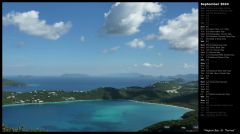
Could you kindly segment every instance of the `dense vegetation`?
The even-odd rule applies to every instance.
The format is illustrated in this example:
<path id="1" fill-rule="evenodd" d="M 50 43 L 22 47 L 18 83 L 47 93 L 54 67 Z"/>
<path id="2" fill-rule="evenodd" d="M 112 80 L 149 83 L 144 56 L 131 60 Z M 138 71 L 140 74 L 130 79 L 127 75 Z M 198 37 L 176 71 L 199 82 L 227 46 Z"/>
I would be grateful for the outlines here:
<path id="1" fill-rule="evenodd" d="M 198 121 L 197 112 L 195 111 L 191 111 L 186 113 L 182 116 L 182 119 L 178 120 L 164 121 L 145 128 L 139 131 L 142 132 L 197 132 L 198 130 Z"/>
<path id="2" fill-rule="evenodd" d="M 143 87 L 129 87 L 121 89 L 120 90 L 115 88 L 109 87 L 104 87 L 98 88 L 94 90 L 88 91 L 73 91 L 69 92 L 58 90 L 53 91 L 45 90 L 37 90 L 37 91 L 18 93 L 20 92 L 9 92 L 3 91 L 3 104 L 13 104 L 20 103 L 24 101 L 24 103 L 35 103 L 34 99 L 35 100 L 40 100 L 44 102 L 53 102 L 71 100 L 78 100 L 101 99 L 128 99 L 142 101 L 161 103 L 174 103 L 178 105 L 188 104 L 190 107 L 196 104 L 197 100 L 197 83 L 192 84 L 186 83 L 182 84 L 176 81 L 171 81 L 167 82 L 159 82 L 151 86 Z"/>
<path id="3" fill-rule="evenodd" d="M 74 91 L 68 92 L 59 90 L 51 91 L 42 90 L 38 91 L 26 92 L 22 93 L 14 92 L 3 92 L 3 104 L 29 103 L 37 103 L 52 102 L 65 101 L 78 100 L 101 99 L 105 100 L 118 99 L 136 100 L 139 101 L 150 102 L 168 104 L 187 107 L 194 109 L 194 112 L 187 113 L 184 115 L 182 120 L 165 121 L 146 128 L 141 131 L 145 131 L 189 131 L 195 131 L 195 126 L 197 126 L 197 111 L 198 93 L 197 95 L 198 89 L 198 81 L 187 82 L 187 83 L 180 79 L 169 81 L 161 81 L 156 83 L 151 86 L 143 87 L 137 87 L 137 86 L 118 89 L 110 87 L 104 87 L 98 88 L 94 90 L 88 91 Z M 162 129 L 166 126 L 170 128 Z M 182 127 L 185 126 L 186 128 Z"/>
<path id="4" fill-rule="evenodd" d="M 26 129 L 22 127 L 16 128 L 10 128 L 4 125 L 2 125 L 2 132 L 45 132 L 42 130 L 37 130 L 39 129 L 33 130 Z"/>

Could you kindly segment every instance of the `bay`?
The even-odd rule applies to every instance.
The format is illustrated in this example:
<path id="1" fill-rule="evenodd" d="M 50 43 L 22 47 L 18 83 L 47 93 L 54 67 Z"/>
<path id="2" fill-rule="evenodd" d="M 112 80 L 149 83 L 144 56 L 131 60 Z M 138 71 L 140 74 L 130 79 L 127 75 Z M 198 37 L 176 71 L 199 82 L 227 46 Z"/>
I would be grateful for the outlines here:
<path id="1" fill-rule="evenodd" d="M 104 132 L 111 131 L 137 131 L 143 128 L 158 122 L 167 120 L 180 119 L 182 115 L 190 110 L 190 109 L 173 106 L 158 104 L 143 103 L 125 100 L 93 100 L 91 101 L 62 102 L 58 103 L 38 104 L 17 105 L 13 106 L 3 106 L 3 123 L 9 127 L 16 128 L 20 126 L 24 126 L 24 128 L 31 129 L 38 129 L 50 131 L 100 131 Z"/>

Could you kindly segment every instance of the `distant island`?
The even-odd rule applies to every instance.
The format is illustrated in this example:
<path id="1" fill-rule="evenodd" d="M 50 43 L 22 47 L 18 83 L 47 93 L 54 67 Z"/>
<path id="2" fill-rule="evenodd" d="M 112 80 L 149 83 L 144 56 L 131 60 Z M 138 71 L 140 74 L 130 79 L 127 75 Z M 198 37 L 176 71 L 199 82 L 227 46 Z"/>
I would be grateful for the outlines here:
<path id="1" fill-rule="evenodd" d="M 150 132 L 154 131 L 167 131 L 171 130 L 167 127 L 175 126 L 171 128 L 177 131 L 182 131 L 189 130 L 196 131 L 197 126 L 198 96 L 198 81 L 185 82 L 182 78 L 169 81 L 160 81 L 150 86 L 144 87 L 133 86 L 119 89 L 110 87 L 101 87 L 94 90 L 84 91 L 72 91 L 68 92 L 60 90 L 37 90 L 30 92 L 22 92 L 24 93 L 19 92 L 3 91 L 3 98 L 2 96 L 3 105 L 22 104 L 42 103 L 57 102 L 66 101 L 89 100 L 101 99 L 104 100 L 117 100 L 122 99 L 127 100 L 131 100 L 143 102 L 160 103 L 190 108 L 194 110 L 183 115 L 182 120 L 177 120 L 161 122 L 148 127 L 139 131 L 146 131 Z M 182 128 L 180 124 L 185 124 L 189 128 Z"/>
<path id="2" fill-rule="evenodd" d="M 61 77 L 91 77 L 89 75 L 85 74 L 62 74 Z"/>
<path id="3" fill-rule="evenodd" d="M 21 87 L 25 87 L 27 84 L 15 81 L 6 79 L 2 79 L 2 83 L 4 83 L 1 85 L 6 86 L 10 86 Z"/>

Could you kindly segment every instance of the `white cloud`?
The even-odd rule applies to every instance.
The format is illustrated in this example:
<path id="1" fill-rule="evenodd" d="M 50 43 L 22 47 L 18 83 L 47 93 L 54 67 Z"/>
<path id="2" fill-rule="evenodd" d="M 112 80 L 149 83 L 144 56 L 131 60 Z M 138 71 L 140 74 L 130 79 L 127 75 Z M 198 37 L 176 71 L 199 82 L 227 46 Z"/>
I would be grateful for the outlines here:
<path id="1" fill-rule="evenodd" d="M 155 47 L 152 45 L 147 46 L 148 49 L 153 49 Z"/>
<path id="2" fill-rule="evenodd" d="M 145 48 L 145 44 L 143 40 L 135 38 L 135 39 L 128 43 L 129 46 L 133 48 Z"/>
<path id="3" fill-rule="evenodd" d="M 139 28 L 143 22 L 150 21 L 160 15 L 163 9 L 161 5 L 159 3 L 147 2 L 123 2 L 125 3 L 116 2 L 111 8 L 108 12 L 104 14 L 106 21 L 103 27 L 104 32 L 108 34 L 116 34 L 127 35 L 131 35 L 140 31 Z"/>
<path id="4" fill-rule="evenodd" d="M 184 63 L 184 64 L 183 68 L 188 69 L 195 68 L 195 65 L 193 64 Z"/>
<path id="5" fill-rule="evenodd" d="M 146 36 L 145 35 L 144 40 L 159 40 L 160 39 L 159 35 L 154 34 L 150 34 Z"/>
<path id="6" fill-rule="evenodd" d="M 101 52 L 104 53 L 110 53 L 115 52 L 121 48 L 118 46 L 116 46 L 108 49 L 105 49 Z"/>
<path id="7" fill-rule="evenodd" d="M 85 42 L 85 38 L 86 37 L 82 36 L 81 35 L 80 40 L 81 43 Z"/>
<path id="8" fill-rule="evenodd" d="M 69 31 L 69 30 L 71 27 L 72 26 L 70 22 L 65 22 L 67 23 L 60 21 L 61 22 L 57 22 L 51 25 L 47 24 L 45 20 L 40 20 L 39 17 L 39 12 L 34 10 L 26 12 L 12 12 L 7 14 L 2 18 L 4 26 L 5 25 L 14 25 L 18 27 L 20 31 L 30 35 L 43 37 L 47 39 L 53 40 L 57 40 L 58 39 L 64 34 Z"/>
<path id="9" fill-rule="evenodd" d="M 163 66 L 163 64 L 153 64 L 147 62 L 143 63 L 144 68 L 145 67 L 154 68 L 159 68 Z"/>
<path id="10" fill-rule="evenodd" d="M 168 40 L 171 45 L 171 48 L 174 49 L 191 51 L 195 51 L 198 50 L 198 9 L 195 9 L 193 8 L 191 13 L 186 13 L 182 14 L 175 18 L 167 21 L 167 24 L 159 27 L 160 37 L 160 39 L 167 40 Z M 153 35 L 152 38 L 154 37 Z"/>
<path id="11" fill-rule="evenodd" d="M 116 51 L 121 47 L 118 46 L 116 46 L 110 49 L 112 51 Z"/>

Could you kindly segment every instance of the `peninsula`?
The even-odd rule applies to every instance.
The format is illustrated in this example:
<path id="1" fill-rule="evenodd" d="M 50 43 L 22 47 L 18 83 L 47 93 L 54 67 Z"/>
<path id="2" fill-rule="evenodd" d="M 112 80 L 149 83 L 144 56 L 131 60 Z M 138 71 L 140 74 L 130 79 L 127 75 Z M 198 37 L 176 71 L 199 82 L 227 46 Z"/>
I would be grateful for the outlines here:
<path id="1" fill-rule="evenodd" d="M 94 90 L 80 91 L 71 91 L 69 92 L 61 90 L 37 90 L 29 92 L 15 92 L 3 91 L 3 105 L 6 106 L 12 105 L 31 104 L 36 104 L 56 102 L 67 101 L 90 100 L 94 100 L 98 99 L 105 100 L 119 100 L 117 99 L 131 100 L 143 102 L 147 102 L 165 104 L 173 105 L 177 106 L 186 107 L 194 110 L 185 114 L 184 114 L 181 120 L 177 120 L 161 122 L 148 127 L 139 131 L 169 131 L 173 129 L 176 131 L 196 131 L 197 127 L 197 119 L 198 85 L 198 81 L 184 82 L 180 79 L 176 79 L 169 81 L 160 81 L 150 86 L 144 87 L 138 87 L 136 86 L 123 88 L 119 89 L 110 87 L 101 87 Z M 183 123 L 185 127 L 182 127 Z"/>

